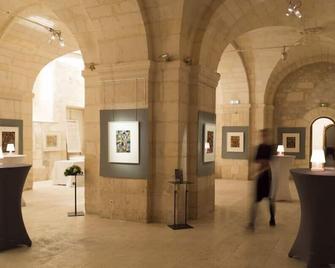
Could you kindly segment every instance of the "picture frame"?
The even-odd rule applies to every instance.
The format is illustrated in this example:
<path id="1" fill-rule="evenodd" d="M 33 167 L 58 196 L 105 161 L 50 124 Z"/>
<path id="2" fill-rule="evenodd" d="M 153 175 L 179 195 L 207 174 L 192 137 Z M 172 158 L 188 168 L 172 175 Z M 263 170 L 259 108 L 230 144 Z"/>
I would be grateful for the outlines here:
<path id="1" fill-rule="evenodd" d="M 20 131 L 19 127 L 13 126 L 0 126 L 0 138 L 2 150 L 4 153 L 8 153 L 7 150 L 7 145 L 10 144 L 14 144 L 15 148 L 15 152 L 16 154 L 19 150 L 20 146 L 20 141 L 19 134 L 20 136 Z"/>
<path id="2" fill-rule="evenodd" d="M 277 144 L 282 144 L 284 147 L 284 153 L 288 155 L 292 155 L 296 157 L 296 159 L 305 159 L 305 146 L 306 132 L 306 128 L 302 127 L 279 127 L 277 130 Z"/>
<path id="3" fill-rule="evenodd" d="M 244 151 L 244 132 L 227 132 L 226 138 L 227 140 L 227 152 L 236 152 L 243 153 Z"/>
<path id="4" fill-rule="evenodd" d="M 140 163 L 139 154 L 139 121 L 112 121 L 108 123 L 108 163 L 138 164 Z"/>
<path id="5" fill-rule="evenodd" d="M 43 150 L 47 152 L 56 151 L 60 151 L 61 149 L 61 133 L 57 132 L 48 132 L 43 135 Z"/>
<path id="6" fill-rule="evenodd" d="M 283 133 L 282 136 L 284 151 L 287 153 L 299 153 L 300 151 L 300 133 Z"/>
<path id="7" fill-rule="evenodd" d="M 215 154 L 216 130 L 216 125 L 211 123 L 205 123 L 204 126 L 204 130 L 203 149 L 203 157 L 204 163 L 214 162 L 215 160 Z"/>
<path id="8" fill-rule="evenodd" d="M 248 159 L 249 155 L 249 150 L 248 146 L 249 138 L 249 126 L 222 126 L 222 153 L 221 155 L 223 159 Z"/>

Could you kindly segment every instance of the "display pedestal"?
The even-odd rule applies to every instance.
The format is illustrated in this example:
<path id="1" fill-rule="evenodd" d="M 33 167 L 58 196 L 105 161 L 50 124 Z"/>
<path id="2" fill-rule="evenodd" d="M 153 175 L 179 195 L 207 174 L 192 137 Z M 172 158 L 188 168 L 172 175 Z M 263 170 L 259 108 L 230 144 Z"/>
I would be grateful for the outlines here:
<path id="1" fill-rule="evenodd" d="M 75 177 L 75 183 L 74 181 L 75 189 L 74 187 L 75 191 L 75 211 L 73 212 L 68 212 L 68 217 L 83 216 L 85 215 L 85 213 L 81 211 L 77 211 L 77 175 L 73 177 Z"/>
<path id="2" fill-rule="evenodd" d="M 175 181 L 170 181 L 169 183 L 174 185 L 174 223 L 167 226 L 174 230 L 189 229 L 193 228 L 191 225 L 187 224 L 187 217 L 188 197 L 188 188 L 187 186 L 193 183 L 185 181 L 181 182 Z M 184 219 L 184 223 L 177 224 L 177 205 L 178 189 L 178 185 L 185 185 L 185 194 L 184 211 L 185 215 Z"/>
<path id="3" fill-rule="evenodd" d="M 287 155 L 283 155 L 285 156 L 273 156 L 273 157 L 270 163 L 271 167 L 272 179 L 272 191 L 271 196 L 274 201 L 290 201 L 292 200 L 290 191 L 289 187 L 290 169 L 292 168 L 294 160 L 295 160 L 295 156 Z"/>

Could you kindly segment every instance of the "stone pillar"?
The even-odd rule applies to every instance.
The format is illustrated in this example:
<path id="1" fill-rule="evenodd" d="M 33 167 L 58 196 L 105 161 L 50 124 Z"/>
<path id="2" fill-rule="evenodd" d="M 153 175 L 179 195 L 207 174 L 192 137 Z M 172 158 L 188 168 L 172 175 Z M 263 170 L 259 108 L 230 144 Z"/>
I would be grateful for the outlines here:
<path id="1" fill-rule="evenodd" d="M 197 149 L 198 143 L 198 115 L 199 111 L 215 113 L 215 106 L 216 88 L 220 77 L 218 73 L 212 71 L 200 66 L 193 66 L 191 74 L 191 83 L 189 87 L 189 95 L 188 134 L 188 178 L 192 183 L 189 201 L 189 217 L 195 219 L 214 211 L 215 190 L 214 173 L 212 175 L 203 177 L 198 176 L 197 171 L 197 165 L 198 153 Z"/>
<path id="2" fill-rule="evenodd" d="M 146 222 L 149 220 L 149 195 L 148 187 L 150 178 L 144 178 L 138 179 L 101 177 L 99 169 L 100 163 L 100 109 L 129 109 L 148 108 L 151 116 L 149 105 L 149 80 L 150 62 L 146 61 L 142 62 L 123 63 L 112 65 L 98 65 L 95 71 L 86 70 L 84 73 L 86 87 L 85 130 L 86 181 L 86 188 L 85 195 L 87 212 L 97 214 L 103 217 L 115 219 L 128 220 Z M 150 144 L 144 145 L 150 148 Z"/>

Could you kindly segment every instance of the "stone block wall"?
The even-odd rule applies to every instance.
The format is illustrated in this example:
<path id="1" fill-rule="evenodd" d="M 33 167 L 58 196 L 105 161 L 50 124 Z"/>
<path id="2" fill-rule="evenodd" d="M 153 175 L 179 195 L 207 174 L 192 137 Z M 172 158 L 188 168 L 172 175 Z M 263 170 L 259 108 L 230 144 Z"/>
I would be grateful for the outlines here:
<path id="1" fill-rule="evenodd" d="M 274 109 L 274 129 L 281 127 L 306 127 L 306 139 L 305 143 L 306 153 L 305 159 L 295 160 L 295 167 L 309 167 L 310 151 L 310 128 L 313 121 L 320 117 L 331 117 L 334 121 L 335 99 L 335 92 L 333 89 L 335 86 L 335 65 L 330 63 L 321 62 L 307 65 L 288 75 L 280 84 L 275 98 Z M 328 103 L 329 107 L 320 107 L 320 103 Z"/>

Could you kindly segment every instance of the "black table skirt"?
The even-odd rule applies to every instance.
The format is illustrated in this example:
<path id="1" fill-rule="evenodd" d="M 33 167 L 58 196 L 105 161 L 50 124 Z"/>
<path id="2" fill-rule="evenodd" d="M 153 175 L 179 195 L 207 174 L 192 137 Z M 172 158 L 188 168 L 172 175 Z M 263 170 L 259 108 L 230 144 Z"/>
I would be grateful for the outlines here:
<path id="1" fill-rule="evenodd" d="M 26 245 L 30 247 L 32 244 L 25 227 L 22 215 L 21 206 L 22 191 L 29 171 L 31 167 L 30 165 L 19 164 L 17 165 L 0 165 L 0 249 L 1 251 L 13 248 L 22 245 Z"/>

